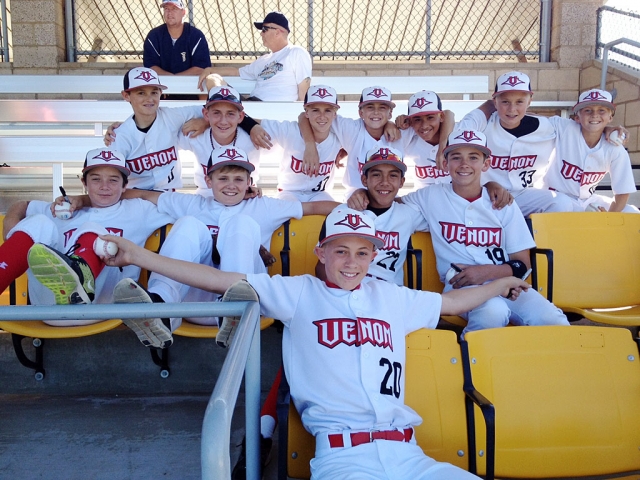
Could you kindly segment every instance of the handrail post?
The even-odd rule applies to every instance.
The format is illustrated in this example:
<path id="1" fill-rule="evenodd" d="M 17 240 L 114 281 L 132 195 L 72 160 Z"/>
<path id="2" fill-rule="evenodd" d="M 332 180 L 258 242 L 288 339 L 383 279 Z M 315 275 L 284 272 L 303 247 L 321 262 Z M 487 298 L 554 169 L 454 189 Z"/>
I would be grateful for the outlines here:
<path id="1" fill-rule="evenodd" d="M 613 41 L 609 42 L 603 46 L 603 53 L 602 66 L 600 88 L 602 90 L 604 90 L 606 85 L 606 78 L 608 66 L 608 54 L 609 50 L 616 45 L 623 43 L 633 46 L 640 49 L 640 42 L 623 37 Z M 638 59 L 638 57 L 630 53 L 626 54 L 632 58 Z"/>

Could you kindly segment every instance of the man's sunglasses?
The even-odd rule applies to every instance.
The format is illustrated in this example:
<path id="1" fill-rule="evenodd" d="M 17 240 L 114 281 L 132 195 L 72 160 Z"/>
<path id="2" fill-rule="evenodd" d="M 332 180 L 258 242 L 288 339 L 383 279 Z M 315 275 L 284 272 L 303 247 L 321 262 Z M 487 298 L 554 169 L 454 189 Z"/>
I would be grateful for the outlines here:
<path id="1" fill-rule="evenodd" d="M 277 30 L 277 28 L 275 27 L 263 26 L 261 30 L 264 34 L 265 33 L 269 30 L 274 29 L 272 30 Z"/>

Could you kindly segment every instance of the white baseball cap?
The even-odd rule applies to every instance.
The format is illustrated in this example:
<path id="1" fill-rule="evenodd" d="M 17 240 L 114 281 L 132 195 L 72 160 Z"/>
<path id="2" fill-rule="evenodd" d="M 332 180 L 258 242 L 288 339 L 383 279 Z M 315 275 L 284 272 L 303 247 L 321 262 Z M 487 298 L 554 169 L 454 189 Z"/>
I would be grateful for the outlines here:
<path id="1" fill-rule="evenodd" d="M 208 99 L 205 105 L 205 109 L 209 106 L 214 103 L 221 102 L 229 103 L 235 106 L 238 110 L 242 111 L 244 107 L 242 105 L 239 93 L 233 88 L 225 85 L 226 86 L 218 86 L 212 87 L 208 94 Z"/>
<path id="2" fill-rule="evenodd" d="M 329 86 L 325 85 L 311 85 L 305 95 L 303 106 L 319 103 L 327 104 L 335 106 L 339 108 L 336 90 Z"/>
<path id="3" fill-rule="evenodd" d="M 486 136 L 482 132 L 474 130 L 458 130 L 451 133 L 448 138 L 447 147 L 445 148 L 443 153 L 446 158 L 450 152 L 459 148 L 468 146 L 472 146 L 483 152 L 485 155 L 490 156 L 491 152 L 487 145 L 487 141 Z"/>
<path id="4" fill-rule="evenodd" d="M 374 166 L 381 164 L 387 164 L 395 166 L 404 173 L 406 172 L 407 168 L 403 160 L 403 155 L 401 151 L 395 148 L 389 147 L 375 147 L 367 152 L 366 160 L 362 168 L 363 175 L 366 171 Z"/>
<path id="5" fill-rule="evenodd" d="M 409 98 L 408 105 L 408 117 L 412 117 L 442 112 L 442 103 L 440 97 L 435 92 L 423 90 L 414 94 Z"/>
<path id="6" fill-rule="evenodd" d="M 362 212 L 348 208 L 346 205 L 340 205 L 333 210 L 327 217 L 321 229 L 318 246 L 322 246 L 327 242 L 343 236 L 356 236 L 362 238 L 371 242 L 375 248 L 380 248 L 384 245 L 384 241 L 376 236 L 376 231 L 373 218 L 368 215 L 367 212 Z"/>
<path id="7" fill-rule="evenodd" d="M 574 114 L 584 107 L 592 105 L 599 105 L 607 107 L 611 109 L 615 112 L 616 107 L 613 102 L 613 98 L 611 93 L 607 91 L 599 89 L 591 89 L 580 94 L 579 99 L 573 109 Z"/>
<path id="8" fill-rule="evenodd" d="M 494 98 L 501 93 L 512 91 L 520 91 L 532 93 L 530 80 L 529 76 L 524 73 L 515 71 L 511 71 L 504 74 L 499 77 L 496 82 L 495 90 L 493 94 Z"/>
<path id="9" fill-rule="evenodd" d="M 207 175 L 214 171 L 226 166 L 239 166 L 252 173 L 255 169 L 254 165 L 249 162 L 247 155 L 244 150 L 233 147 L 218 147 L 212 151 L 207 166 Z"/>
<path id="10" fill-rule="evenodd" d="M 136 67 L 129 70 L 124 76 L 123 85 L 126 92 L 130 91 L 136 88 L 147 86 L 156 86 L 163 90 L 167 89 L 167 87 L 161 84 L 158 75 L 152 69 L 143 67 Z"/>
<path id="11" fill-rule="evenodd" d="M 186 9 L 186 6 L 183 0 L 163 0 L 161 4 L 161 8 L 168 4 L 172 4 L 176 6 L 178 8 L 184 10 Z"/>
<path id="12" fill-rule="evenodd" d="M 391 102 L 392 98 L 390 90 L 386 88 L 378 86 L 371 86 L 363 89 L 360 99 L 359 106 L 362 106 L 369 103 L 378 102 L 386 103 L 393 109 L 396 105 L 392 101 Z"/>
<path id="13" fill-rule="evenodd" d="M 88 171 L 94 168 L 104 166 L 114 167 L 124 174 L 128 177 L 131 172 L 127 167 L 124 155 L 117 151 L 106 148 L 99 148 L 88 151 L 86 155 L 84 165 L 82 172 L 83 174 Z"/>

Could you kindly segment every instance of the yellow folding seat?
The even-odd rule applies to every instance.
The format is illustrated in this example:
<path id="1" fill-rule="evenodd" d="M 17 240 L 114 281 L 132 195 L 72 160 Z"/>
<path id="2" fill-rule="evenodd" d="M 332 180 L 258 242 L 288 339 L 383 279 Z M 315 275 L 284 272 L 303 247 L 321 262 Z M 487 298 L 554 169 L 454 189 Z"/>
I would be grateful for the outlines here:
<path id="1" fill-rule="evenodd" d="M 479 474 L 493 477 L 493 460 L 495 460 L 495 478 L 563 478 L 588 477 L 640 471 L 640 364 L 638 346 L 627 329 L 584 326 L 544 326 L 538 327 L 489 329 L 467 333 L 461 346 L 465 367 L 465 390 L 471 392 L 473 388 L 491 402 L 495 411 L 495 425 L 489 425 L 490 436 L 495 432 L 495 457 L 491 441 L 487 445 L 485 425 L 475 407 L 475 426 Z"/>

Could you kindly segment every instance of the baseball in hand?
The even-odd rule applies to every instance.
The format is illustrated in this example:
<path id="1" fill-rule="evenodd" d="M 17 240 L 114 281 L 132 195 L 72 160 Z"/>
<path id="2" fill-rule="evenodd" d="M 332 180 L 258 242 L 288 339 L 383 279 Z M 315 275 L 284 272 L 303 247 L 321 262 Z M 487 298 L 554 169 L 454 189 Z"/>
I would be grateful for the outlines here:
<path id="1" fill-rule="evenodd" d="M 445 276 L 445 282 L 446 284 L 450 284 L 451 279 L 458 273 L 454 268 L 450 268 L 447 272 Z"/>
<path id="2" fill-rule="evenodd" d="M 106 241 L 97 237 L 94 243 L 93 248 L 95 253 L 100 257 L 104 257 L 109 258 L 115 257 L 118 251 L 118 247 L 114 242 Z"/>
<path id="3" fill-rule="evenodd" d="M 622 146 L 626 136 L 623 132 L 623 134 L 619 134 L 618 130 L 614 130 L 610 133 L 609 137 L 609 141 L 619 146 Z"/>
<path id="4" fill-rule="evenodd" d="M 58 219 L 65 220 L 70 219 L 73 215 L 70 209 L 71 208 L 71 204 L 67 202 L 63 202 L 63 203 L 54 207 L 55 215 Z"/>

